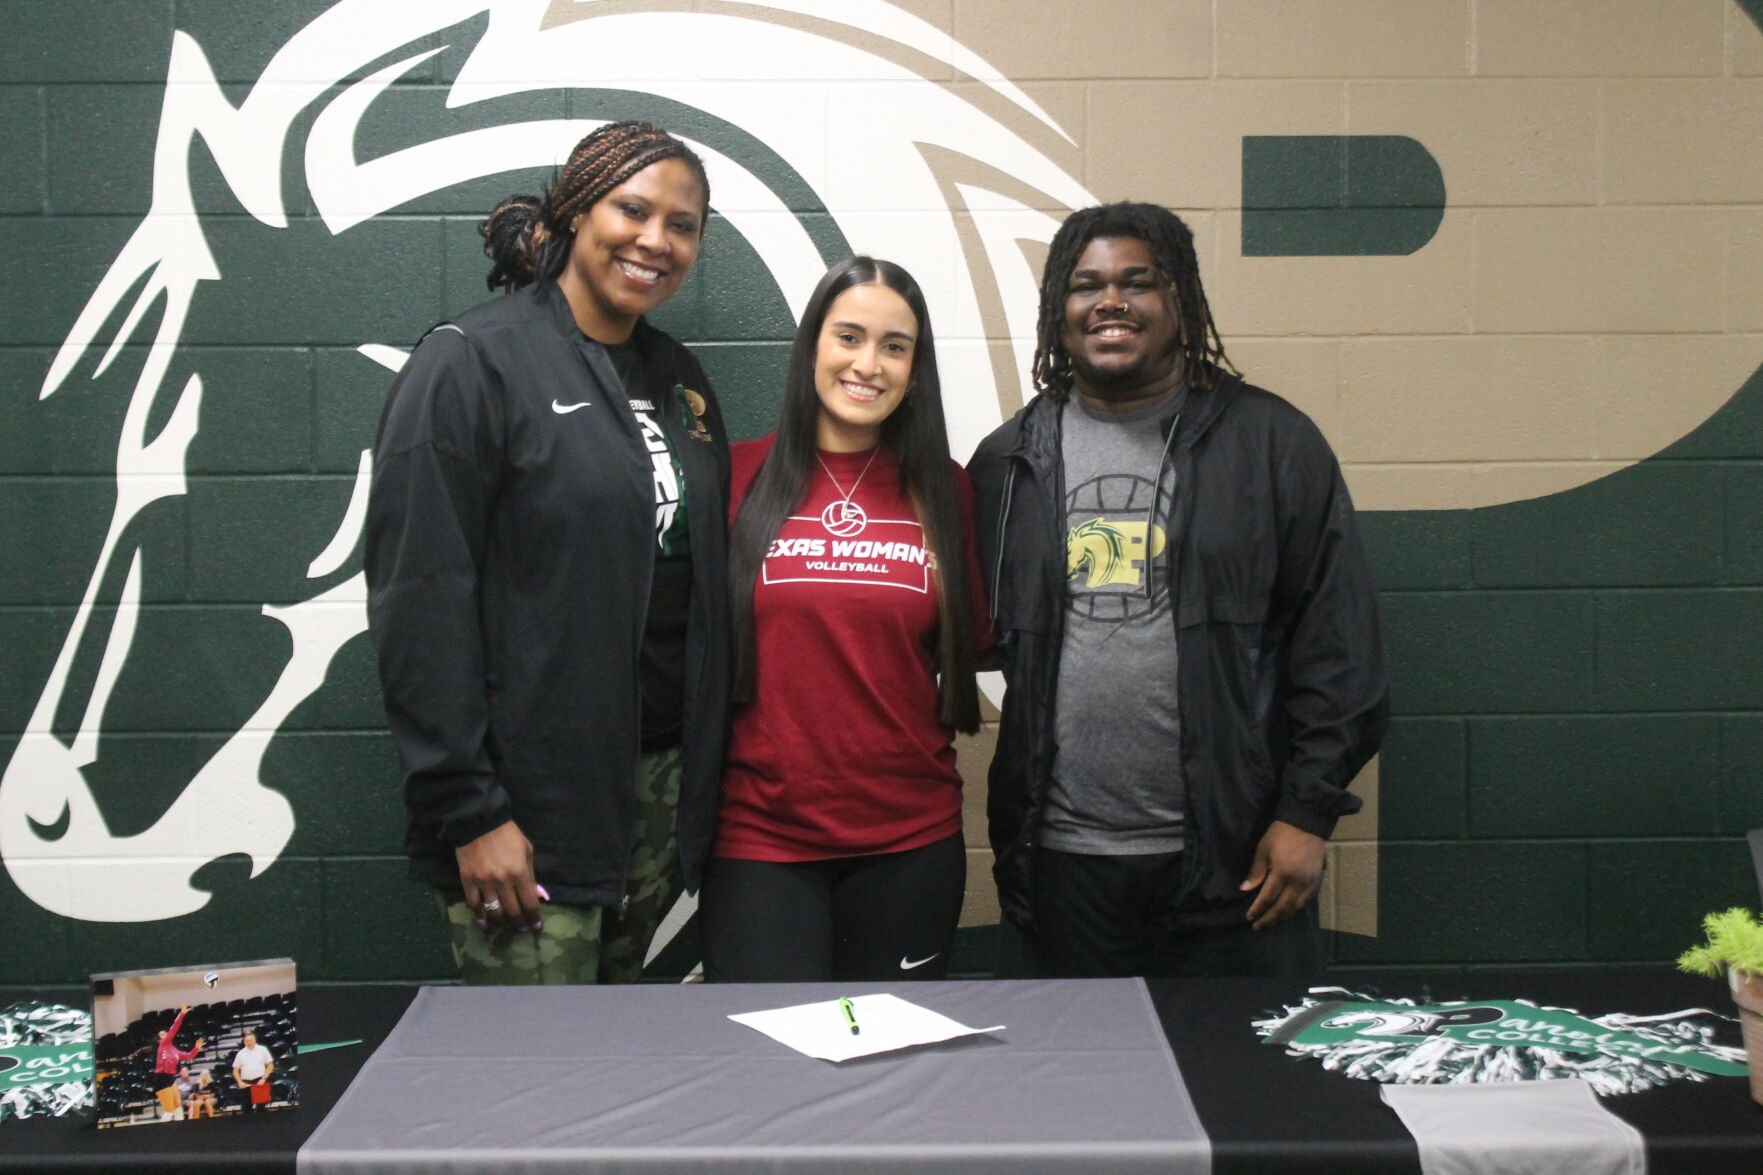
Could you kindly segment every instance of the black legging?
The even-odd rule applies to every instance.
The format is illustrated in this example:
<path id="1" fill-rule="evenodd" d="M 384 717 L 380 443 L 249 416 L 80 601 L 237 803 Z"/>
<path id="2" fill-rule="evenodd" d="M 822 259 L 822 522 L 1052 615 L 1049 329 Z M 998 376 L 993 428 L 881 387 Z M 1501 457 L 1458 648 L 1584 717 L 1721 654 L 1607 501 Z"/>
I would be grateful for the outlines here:
<path id="1" fill-rule="evenodd" d="M 920 980 L 944 978 L 963 897 L 967 859 L 961 834 L 906 852 L 796 863 L 780 863 L 716 858 L 709 863 L 700 900 L 705 976 L 713 982 Z"/>

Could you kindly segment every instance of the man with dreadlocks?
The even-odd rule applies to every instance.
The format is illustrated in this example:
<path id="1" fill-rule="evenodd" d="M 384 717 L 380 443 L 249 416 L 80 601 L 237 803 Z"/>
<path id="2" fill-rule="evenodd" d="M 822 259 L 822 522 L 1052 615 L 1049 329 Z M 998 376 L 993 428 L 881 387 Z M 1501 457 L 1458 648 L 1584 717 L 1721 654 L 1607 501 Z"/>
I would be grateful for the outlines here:
<path id="1" fill-rule="evenodd" d="M 1179 217 L 1155 205 L 1118 203 L 1074 213 L 1054 237 L 1043 277 L 1033 378 L 1040 395 L 981 444 L 969 468 L 979 497 L 981 542 L 1007 687 L 987 803 L 1002 913 L 1000 975 L 1267 974 L 1297 980 L 1321 969 L 1315 906 L 1327 840 L 1338 818 L 1361 806 L 1346 788 L 1378 747 L 1387 722 L 1388 688 L 1375 593 L 1346 486 L 1331 450 L 1312 422 L 1285 400 L 1245 382 L 1228 362 L 1200 281 L 1192 234 Z"/>

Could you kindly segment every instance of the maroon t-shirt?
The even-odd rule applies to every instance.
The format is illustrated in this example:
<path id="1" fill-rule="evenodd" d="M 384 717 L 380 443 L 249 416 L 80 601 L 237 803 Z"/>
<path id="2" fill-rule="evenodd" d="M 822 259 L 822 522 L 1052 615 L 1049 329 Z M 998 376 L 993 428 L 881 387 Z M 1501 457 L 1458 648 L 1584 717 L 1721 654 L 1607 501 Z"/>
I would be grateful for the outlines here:
<path id="1" fill-rule="evenodd" d="M 939 722 L 940 697 L 935 675 L 936 588 L 934 564 L 913 508 L 901 491 L 896 461 L 885 451 L 820 455 L 858 510 L 843 508 L 844 495 L 817 463 L 803 503 L 783 525 L 764 562 L 754 595 L 755 699 L 735 713 L 714 852 L 719 857 L 784 862 L 906 851 L 950 836 L 961 828 L 961 788 L 951 730 Z M 990 628 L 973 535 L 973 492 L 964 470 L 953 465 L 963 516 L 963 542 L 977 642 L 983 651 Z M 771 437 L 732 446 L 731 510 L 737 509 L 773 442 Z"/>

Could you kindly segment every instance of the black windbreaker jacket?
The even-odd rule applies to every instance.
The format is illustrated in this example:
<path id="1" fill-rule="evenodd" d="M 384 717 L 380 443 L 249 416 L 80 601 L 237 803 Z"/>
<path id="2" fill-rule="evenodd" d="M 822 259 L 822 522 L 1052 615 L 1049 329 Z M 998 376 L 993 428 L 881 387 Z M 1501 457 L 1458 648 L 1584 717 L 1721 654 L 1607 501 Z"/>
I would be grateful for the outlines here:
<path id="1" fill-rule="evenodd" d="M 1253 895 L 1239 892 L 1260 838 L 1274 818 L 1327 838 L 1339 818 L 1361 807 L 1347 785 L 1378 749 L 1388 721 L 1388 676 L 1382 647 L 1378 600 L 1345 484 L 1331 450 L 1310 419 L 1280 397 L 1218 370 L 1211 391 L 1190 392 L 1169 449 L 1177 481 L 1169 544 L 1181 727 L 1180 765 L 1187 795 L 1183 887 L 1166 922 L 1194 926 L 1239 920 Z M 1053 720 L 1067 589 L 1059 403 L 1041 396 L 984 440 L 968 466 L 979 500 L 980 540 L 1007 683 L 998 747 L 990 771 L 987 811 L 1002 913 L 1016 924 L 1032 928 L 1032 857 L 1055 750 Z"/>
<path id="2" fill-rule="evenodd" d="M 458 884 L 454 848 L 513 818 L 534 846 L 536 874 L 556 901 L 617 906 L 623 899 L 639 751 L 639 666 L 656 544 L 652 463 L 606 350 L 582 336 L 556 283 L 546 282 L 476 307 L 425 336 L 394 383 L 378 431 L 364 545 L 370 616 L 392 733 L 402 758 L 413 876 L 433 884 Z M 635 334 L 657 410 L 683 470 L 693 575 L 685 664 L 684 769 L 677 829 L 686 884 L 695 891 L 711 843 L 722 762 L 728 687 L 724 529 L 729 473 L 726 433 L 707 380 L 684 346 L 641 322 Z"/>

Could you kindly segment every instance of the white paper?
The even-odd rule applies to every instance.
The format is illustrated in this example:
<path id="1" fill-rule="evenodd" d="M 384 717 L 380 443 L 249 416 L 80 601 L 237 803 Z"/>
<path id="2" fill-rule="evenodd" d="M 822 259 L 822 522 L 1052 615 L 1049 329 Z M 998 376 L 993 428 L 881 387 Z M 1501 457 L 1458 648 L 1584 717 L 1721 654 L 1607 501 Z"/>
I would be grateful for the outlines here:
<path id="1" fill-rule="evenodd" d="M 836 999 L 769 1010 L 729 1015 L 729 1019 L 754 1029 L 807 1056 L 835 1062 L 1004 1029 L 1003 1025 L 975 1029 L 890 994 L 882 993 L 851 998 L 853 1016 L 861 1031 L 853 1035 Z"/>

